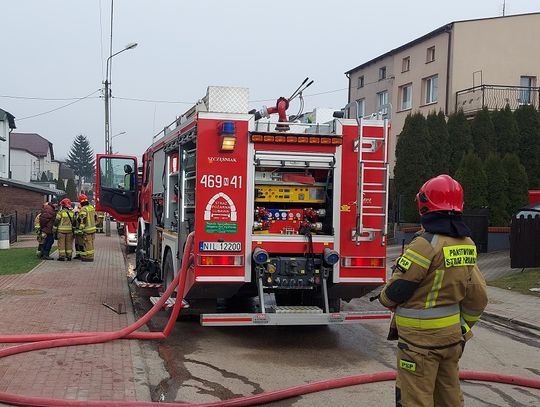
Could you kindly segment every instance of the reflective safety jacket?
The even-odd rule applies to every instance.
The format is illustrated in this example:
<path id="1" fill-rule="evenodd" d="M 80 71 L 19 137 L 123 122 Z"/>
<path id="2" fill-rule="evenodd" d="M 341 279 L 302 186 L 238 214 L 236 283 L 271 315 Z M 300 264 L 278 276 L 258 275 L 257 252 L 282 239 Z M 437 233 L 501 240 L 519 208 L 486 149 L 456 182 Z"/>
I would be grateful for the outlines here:
<path id="1" fill-rule="evenodd" d="M 35 218 L 34 221 L 34 231 L 36 234 L 40 234 L 41 233 L 40 226 L 40 213 L 38 213 Z"/>
<path id="2" fill-rule="evenodd" d="M 77 217 L 78 225 L 78 230 L 83 233 L 96 233 L 96 211 L 92 205 L 88 204 L 89 205 L 82 206 L 79 212 Z"/>
<path id="3" fill-rule="evenodd" d="M 53 232 L 64 233 L 72 233 L 75 225 L 75 218 L 73 212 L 69 209 L 63 208 L 56 214 L 55 223 L 53 228 Z"/>
<path id="4" fill-rule="evenodd" d="M 487 304 L 487 293 L 485 281 L 477 266 L 477 253 L 475 243 L 468 237 L 460 237 L 456 238 L 444 235 L 424 233 L 413 240 L 402 255 L 396 262 L 394 273 L 382 291 L 379 300 L 386 307 L 396 307 L 395 318 L 399 338 L 412 345 L 422 348 L 441 348 L 451 346 L 472 337 L 470 329 L 479 318 Z"/>

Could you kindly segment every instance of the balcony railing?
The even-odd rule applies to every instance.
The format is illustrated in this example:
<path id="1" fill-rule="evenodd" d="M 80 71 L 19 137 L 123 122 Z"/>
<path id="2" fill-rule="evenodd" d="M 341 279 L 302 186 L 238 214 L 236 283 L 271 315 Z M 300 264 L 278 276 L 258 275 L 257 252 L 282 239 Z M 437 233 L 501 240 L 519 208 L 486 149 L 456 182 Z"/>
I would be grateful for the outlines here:
<path id="1" fill-rule="evenodd" d="M 538 109 L 539 105 L 540 87 L 534 87 L 506 86 L 496 85 L 481 85 L 456 92 L 456 112 L 461 108 L 466 115 L 471 115 L 485 107 L 491 111 L 504 108 L 508 104 L 513 111 L 523 105 L 531 105 Z"/>

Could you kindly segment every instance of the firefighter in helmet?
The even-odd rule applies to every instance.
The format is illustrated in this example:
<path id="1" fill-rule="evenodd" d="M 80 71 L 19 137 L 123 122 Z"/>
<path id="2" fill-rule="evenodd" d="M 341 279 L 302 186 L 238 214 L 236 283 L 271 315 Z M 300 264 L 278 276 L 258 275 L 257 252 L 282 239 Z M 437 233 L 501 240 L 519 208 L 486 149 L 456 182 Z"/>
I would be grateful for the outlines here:
<path id="1" fill-rule="evenodd" d="M 70 198 L 65 198 L 60 201 L 60 209 L 57 213 L 53 230 L 57 236 L 59 254 L 58 261 L 71 261 L 72 259 L 73 235 L 75 223 L 75 218 L 71 208 L 72 204 Z"/>
<path id="2" fill-rule="evenodd" d="M 41 257 L 42 255 L 43 245 L 45 241 L 47 235 L 41 230 L 40 223 L 40 217 L 41 213 L 38 213 L 35 218 L 34 221 L 34 231 L 36 235 L 36 239 L 38 243 L 38 247 L 36 253 L 37 257 Z M 44 203 L 41 207 L 45 207 L 48 203 Z"/>
<path id="3" fill-rule="evenodd" d="M 81 260 L 87 262 L 92 262 L 94 259 L 94 243 L 96 228 L 96 212 L 93 206 L 89 203 L 88 198 L 85 194 L 80 194 L 79 197 L 81 208 L 78 214 L 78 230 L 82 232 L 83 240 L 83 249 L 81 253 Z"/>
<path id="4" fill-rule="evenodd" d="M 462 354 L 465 343 L 472 335 L 471 328 L 479 318 L 487 304 L 487 295 L 485 281 L 476 264 L 477 253 L 475 244 L 470 237 L 470 231 L 462 219 L 463 205 L 463 190 L 460 184 L 448 175 L 440 175 L 425 182 L 416 197 L 422 225 L 422 230 L 409 245 L 401 257 L 397 258 L 393 274 L 380 294 L 379 300 L 384 306 L 394 310 L 398 336 L 396 393 L 396 407 L 422 407 L 426 406 L 449 407 L 463 406 L 463 397 L 460 387 L 458 362 Z"/>
<path id="5" fill-rule="evenodd" d="M 79 201 L 73 210 L 74 211 L 75 219 L 74 239 L 75 241 L 75 259 L 80 259 L 81 257 L 81 253 L 83 250 L 83 234 L 82 230 L 79 229 L 79 217 L 78 217 L 81 207 L 80 203 Z"/>

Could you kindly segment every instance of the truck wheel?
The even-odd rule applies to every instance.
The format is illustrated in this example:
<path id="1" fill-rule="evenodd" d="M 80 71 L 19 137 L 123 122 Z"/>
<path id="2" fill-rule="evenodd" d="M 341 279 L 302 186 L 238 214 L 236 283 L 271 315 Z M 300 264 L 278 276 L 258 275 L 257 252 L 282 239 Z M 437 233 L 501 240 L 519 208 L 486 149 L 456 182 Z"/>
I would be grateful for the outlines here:
<path id="1" fill-rule="evenodd" d="M 142 267 L 143 259 L 143 238 L 142 236 L 139 232 L 138 234 L 136 250 L 136 254 L 135 263 L 137 272 L 141 272 L 140 268 Z"/>
<path id="2" fill-rule="evenodd" d="M 172 251 L 168 250 L 163 263 L 163 286 L 159 290 L 160 297 L 164 293 L 171 284 L 174 278 L 174 265 L 171 252 Z M 171 297 L 176 297 L 176 293 L 173 293 Z"/>

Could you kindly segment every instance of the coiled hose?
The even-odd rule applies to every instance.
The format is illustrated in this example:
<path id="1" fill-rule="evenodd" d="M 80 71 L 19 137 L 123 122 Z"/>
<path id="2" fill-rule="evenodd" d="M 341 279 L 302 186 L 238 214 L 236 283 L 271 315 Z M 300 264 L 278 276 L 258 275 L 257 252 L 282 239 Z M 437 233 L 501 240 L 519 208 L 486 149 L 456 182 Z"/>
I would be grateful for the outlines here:
<path id="1" fill-rule="evenodd" d="M 178 297 L 163 332 L 135 332 L 142 326 L 148 322 L 162 307 L 168 298 L 172 295 L 177 287 L 179 297 L 184 292 L 187 273 L 192 263 L 191 249 L 193 244 L 194 235 L 192 231 L 187 239 L 182 260 L 182 268 L 160 299 L 144 316 L 134 323 L 118 331 L 101 332 L 15 335 L 8 335 L 0 336 L 0 343 L 14 343 L 29 342 L 22 345 L 14 346 L 0 350 L 0 358 L 35 350 L 57 347 L 94 344 L 107 342 L 118 339 L 166 339 L 170 333 L 182 308 L 182 300 Z M 315 382 L 285 389 L 257 394 L 224 401 L 205 403 L 165 403 L 172 407 L 233 406 L 252 406 L 321 391 L 362 384 L 395 380 L 396 371 L 386 371 Z M 0 391 L 0 402 L 23 406 L 50 407 L 56 406 L 63 407 L 79 406 L 96 407 L 128 407 L 163 406 L 164 403 L 149 402 L 87 401 L 67 400 L 24 396 Z M 476 371 L 461 371 L 459 379 L 502 383 L 540 389 L 540 380 L 523 377 Z"/>

